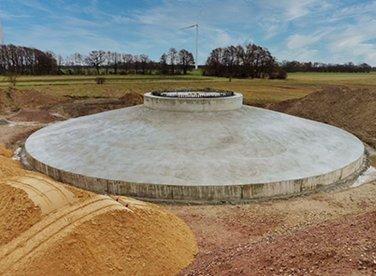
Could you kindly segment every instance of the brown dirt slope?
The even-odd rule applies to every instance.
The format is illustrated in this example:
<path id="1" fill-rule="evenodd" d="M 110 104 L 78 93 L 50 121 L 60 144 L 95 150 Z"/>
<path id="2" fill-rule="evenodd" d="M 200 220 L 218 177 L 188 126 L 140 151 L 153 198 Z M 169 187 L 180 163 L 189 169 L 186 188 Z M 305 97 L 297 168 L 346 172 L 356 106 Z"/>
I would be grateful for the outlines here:
<path id="1" fill-rule="evenodd" d="M 11 153 L 0 146 L 0 226 L 0 274 L 55 275 L 80 275 L 89 273 L 107 275 L 111 273 L 126 274 L 172 275 L 178 272 L 192 261 L 197 251 L 197 245 L 193 233 L 182 220 L 160 207 L 127 198 L 113 198 L 83 191 L 57 182 L 41 174 L 24 170 L 18 162 L 9 159 Z"/>
<path id="2" fill-rule="evenodd" d="M 12 88 L 13 89 L 0 89 L 0 114 L 9 114 L 8 119 L 12 121 L 21 121 L 32 122 L 47 123 L 62 119 L 60 116 L 68 118 L 73 117 L 83 116 L 114 109 L 132 106 L 143 103 L 143 96 L 137 93 L 129 92 L 118 98 L 96 98 L 78 97 L 64 96 L 56 97 L 49 94 L 39 92 L 35 90 L 16 89 Z M 57 113 L 61 115 L 56 117 Z"/>
<path id="3" fill-rule="evenodd" d="M 31 122 L 44 123 L 48 123 L 60 120 L 61 118 L 57 116 L 55 116 L 48 111 L 47 110 L 27 109 L 23 109 L 24 108 L 21 109 L 15 113 L 7 117 L 6 119 L 13 122 Z"/>
<path id="4" fill-rule="evenodd" d="M 66 118 L 83 116 L 97 113 L 120 108 L 132 106 L 143 103 L 143 96 L 139 94 L 135 93 L 126 93 L 125 95 L 119 98 L 102 98 L 80 99 L 73 99 L 65 104 L 57 105 L 49 110 L 54 113 L 58 113 Z"/>
<path id="5" fill-rule="evenodd" d="M 352 89 L 344 87 L 332 87 L 308 95 L 300 99 L 289 100 L 277 103 L 269 104 L 267 108 L 278 111 L 326 123 L 340 127 L 354 134 L 367 143 L 376 147 L 376 89 Z"/>
<path id="6" fill-rule="evenodd" d="M 0 247 L 4 245 L 31 227 L 41 219 L 41 211 L 33 202 L 24 191 L 10 186 L 5 183 L 6 179 L 13 176 L 15 174 L 22 173 L 22 169 L 18 163 L 9 159 L 12 154 L 2 146 L 0 144 Z"/>
<path id="7" fill-rule="evenodd" d="M 57 104 L 63 101 L 65 99 L 56 97 L 30 89 L 31 90 L 19 89 L 0 89 L 0 112 L 2 113 L 17 110 L 20 108 L 36 108 L 44 106 L 49 106 Z"/>
<path id="8" fill-rule="evenodd" d="M 0 234 L 0 247 L 3 246 L 16 237 L 28 229 L 33 225 L 39 221 L 41 217 L 41 212 L 39 208 L 29 199 L 26 193 L 21 190 L 12 187 L 4 184 L 0 182 Z"/>
<path id="9" fill-rule="evenodd" d="M 37 125 L 31 124 L 33 125 L 15 125 L 11 126 L 7 125 L 0 125 L 0 144 L 2 144 L 9 148 L 15 150 L 18 146 L 22 145 L 26 138 L 41 127 L 41 125 Z"/>
<path id="10" fill-rule="evenodd" d="M 194 236 L 184 223 L 162 209 L 150 204 L 139 204 L 134 201 L 125 199 L 126 203 L 132 212 L 120 210 L 98 216 L 95 220 L 88 221 L 74 231 L 58 245 L 27 265 L 28 273 L 37 274 L 41 270 L 50 275 L 63 272 L 70 275 L 75 274 L 87 274 L 102 275 L 115 274 L 138 275 L 172 275 L 177 273 L 179 269 L 187 265 L 193 257 L 192 253 L 197 250 L 194 240 Z"/>

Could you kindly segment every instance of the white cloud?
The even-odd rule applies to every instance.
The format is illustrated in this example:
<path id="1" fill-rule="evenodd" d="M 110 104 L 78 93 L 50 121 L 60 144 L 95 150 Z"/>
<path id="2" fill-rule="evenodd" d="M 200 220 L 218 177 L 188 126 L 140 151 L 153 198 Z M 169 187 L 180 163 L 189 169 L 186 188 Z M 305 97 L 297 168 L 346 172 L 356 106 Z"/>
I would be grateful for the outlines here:
<path id="1" fill-rule="evenodd" d="M 375 2 L 371 3 L 361 3 L 357 5 L 338 7 L 325 14 L 320 14 L 316 21 L 310 22 L 307 27 L 302 28 L 302 32 L 297 32 L 289 35 L 285 41 L 285 48 L 281 50 L 277 48 L 276 52 L 283 59 L 295 59 L 305 61 L 309 60 L 325 62 L 340 63 L 352 61 L 356 63 L 366 62 L 372 65 L 376 65 L 376 9 L 371 9 L 371 7 L 376 6 Z M 306 26 L 308 21 L 305 21 Z"/>
<path id="2" fill-rule="evenodd" d="M 296 49 L 306 47 L 316 43 L 317 42 L 321 42 L 327 36 L 335 30 L 332 28 L 327 28 L 325 27 L 318 31 L 313 33 L 305 34 L 294 34 L 289 36 L 286 40 L 286 44 L 287 48 L 292 49 Z"/>
<path id="3" fill-rule="evenodd" d="M 367 62 L 376 66 L 376 19 L 370 18 L 363 18 L 354 24 L 348 25 L 343 31 L 333 34 L 329 39 L 328 48 L 333 56 L 337 56 L 342 62 L 349 61 L 356 59 L 363 62 Z"/>
<path id="4" fill-rule="evenodd" d="M 306 15 L 310 13 L 311 11 L 310 9 L 312 4 L 316 3 L 315 2 L 314 0 L 291 0 L 289 1 L 285 1 L 286 9 L 285 13 L 285 17 L 288 21 L 293 20 Z"/>
<path id="5" fill-rule="evenodd" d="M 348 20 L 352 18 L 360 18 L 370 13 L 375 15 L 376 11 L 376 1 L 371 0 L 373 1 L 368 2 L 364 2 L 364 3 L 359 1 L 358 3 L 348 6 L 346 6 L 340 9 L 334 9 L 332 14 L 331 14 L 330 18 L 327 19 L 328 21 L 333 22 L 341 20 Z"/>
<path id="6" fill-rule="evenodd" d="M 289 50 L 289 49 L 278 51 L 278 59 L 279 61 L 288 60 L 309 61 L 317 61 L 320 56 L 320 52 L 318 50 L 305 48 L 299 48 L 301 49 Z"/>
<path id="7" fill-rule="evenodd" d="M 310 35 L 305 35 L 296 34 L 292 35 L 287 38 L 287 42 L 286 44 L 289 49 L 295 49 L 304 47 L 316 42 L 319 40 L 319 37 L 315 37 Z"/>
<path id="8" fill-rule="evenodd" d="M 62 0 L 49 2 L 26 0 L 13 0 L 29 9 L 8 9 L 1 8 L 0 13 L 3 17 L 6 41 L 52 50 L 62 54 L 68 54 L 78 50 L 85 52 L 94 48 L 126 51 L 134 54 L 146 53 L 157 60 L 161 53 L 171 47 L 184 48 L 194 52 L 194 30 L 179 30 L 180 28 L 197 23 L 200 25 L 199 40 L 200 63 L 204 62 L 209 53 L 213 48 L 226 46 L 230 44 L 242 44 L 250 41 L 269 48 L 278 59 L 309 59 L 314 61 L 333 62 L 353 61 L 358 62 L 368 62 L 376 65 L 375 55 L 376 27 L 376 1 L 359 1 L 350 5 L 341 1 L 317 0 L 224 0 L 220 2 L 213 0 L 170 1 L 166 0 L 157 5 L 150 1 L 143 7 L 129 9 L 126 5 L 116 6 L 110 2 L 91 0 L 83 7 L 73 1 L 67 3 Z M 46 11 L 43 23 L 27 20 L 27 16 Z"/>
<path id="9" fill-rule="evenodd" d="M 50 50 L 56 53 L 67 55 L 76 52 L 86 53 L 92 50 L 101 49 L 107 50 L 108 49 L 119 50 L 124 47 L 117 41 L 113 39 L 99 35 L 84 28 L 80 28 L 68 26 L 65 26 L 59 29 L 46 26 L 37 25 L 20 36 L 16 34 L 12 37 L 16 44 L 25 45 L 25 46 L 34 47 L 44 50 Z M 25 41 L 24 43 L 20 43 L 21 41 Z"/>

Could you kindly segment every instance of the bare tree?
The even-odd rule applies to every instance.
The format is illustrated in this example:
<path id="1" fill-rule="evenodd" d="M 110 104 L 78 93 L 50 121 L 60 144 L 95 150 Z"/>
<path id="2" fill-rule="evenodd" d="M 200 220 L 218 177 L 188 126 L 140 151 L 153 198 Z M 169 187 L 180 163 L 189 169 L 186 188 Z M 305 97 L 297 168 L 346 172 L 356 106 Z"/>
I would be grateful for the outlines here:
<path id="1" fill-rule="evenodd" d="M 101 50 L 97 51 L 91 51 L 87 57 L 85 59 L 86 64 L 93 67 L 97 70 L 97 74 L 99 75 L 99 71 L 100 67 L 106 60 L 106 52 Z"/>
<path id="2" fill-rule="evenodd" d="M 73 55 L 73 59 L 74 65 L 79 66 L 83 66 L 84 64 L 84 60 L 83 56 L 79 53 L 74 53 Z"/>
<path id="3" fill-rule="evenodd" d="M 112 53 L 112 60 L 114 72 L 116 74 L 118 73 L 119 65 L 121 61 L 121 54 L 116 52 Z"/>
<path id="4" fill-rule="evenodd" d="M 138 55 L 134 55 L 133 58 L 133 65 L 132 63 L 135 73 L 138 73 L 139 72 L 140 64 L 140 56 Z"/>
<path id="5" fill-rule="evenodd" d="M 59 56 L 55 57 L 57 61 L 58 72 L 59 71 L 61 71 L 61 69 L 64 64 L 64 59 L 61 55 L 57 55 Z"/>
<path id="6" fill-rule="evenodd" d="M 164 52 L 160 58 L 160 63 L 159 61 L 160 67 L 160 73 L 165 74 L 169 73 L 168 72 L 167 56 Z"/>
<path id="7" fill-rule="evenodd" d="M 148 56 L 144 54 L 141 54 L 139 57 L 140 64 L 141 68 L 142 74 L 145 74 L 148 66 L 149 61 L 150 61 Z"/>
<path id="8" fill-rule="evenodd" d="M 125 53 L 121 55 L 121 59 L 122 67 L 125 71 L 127 74 L 130 69 L 131 69 L 133 60 L 133 56 L 131 54 L 127 54 Z"/>
<path id="9" fill-rule="evenodd" d="M 170 66 L 171 70 L 171 74 L 174 75 L 175 73 L 175 68 L 178 61 L 178 57 L 177 50 L 174 48 L 170 48 L 167 54 L 167 61 Z"/>
<path id="10" fill-rule="evenodd" d="M 183 49 L 181 50 L 180 50 L 178 55 L 179 59 L 179 64 L 181 67 L 184 75 L 188 73 L 187 72 L 191 66 L 192 66 L 195 64 L 193 54 L 188 51 L 184 49 Z"/>
<path id="11" fill-rule="evenodd" d="M 232 78 L 235 74 L 235 70 L 234 69 L 236 61 L 236 47 L 232 46 L 228 46 L 224 51 L 224 54 L 223 59 L 225 66 L 226 70 L 225 74 L 229 79 L 230 82 Z"/>

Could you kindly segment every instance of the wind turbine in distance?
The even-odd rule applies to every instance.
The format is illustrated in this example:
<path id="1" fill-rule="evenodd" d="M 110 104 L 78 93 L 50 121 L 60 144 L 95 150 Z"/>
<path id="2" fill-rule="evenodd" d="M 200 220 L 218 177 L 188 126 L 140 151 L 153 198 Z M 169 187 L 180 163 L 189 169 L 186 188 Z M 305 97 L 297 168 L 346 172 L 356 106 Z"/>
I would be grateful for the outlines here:
<path id="1" fill-rule="evenodd" d="M 2 24 L 1 19 L 0 20 L 0 45 L 4 44 L 4 36 Z"/>
<path id="2" fill-rule="evenodd" d="M 182 30 L 194 28 L 196 29 L 195 46 L 195 68 L 197 71 L 198 67 L 198 30 L 199 26 L 196 22 L 196 24 L 186 27 L 179 29 Z"/>

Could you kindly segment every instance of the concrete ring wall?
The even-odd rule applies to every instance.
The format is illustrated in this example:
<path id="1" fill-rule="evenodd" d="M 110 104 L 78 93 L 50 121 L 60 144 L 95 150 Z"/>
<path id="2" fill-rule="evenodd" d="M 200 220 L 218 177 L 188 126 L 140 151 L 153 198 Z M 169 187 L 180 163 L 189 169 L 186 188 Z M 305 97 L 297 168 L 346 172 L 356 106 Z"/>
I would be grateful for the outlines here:
<path id="1" fill-rule="evenodd" d="M 170 97 L 156 96 L 151 93 L 145 93 L 144 96 L 144 105 L 149 108 L 167 111 L 195 112 L 200 112 L 223 111 L 234 110 L 238 109 L 242 107 L 243 96 L 239 93 L 235 93 L 233 96 L 213 98 L 186 98 Z"/>
<path id="2" fill-rule="evenodd" d="M 34 169 L 49 176 L 58 181 L 64 182 L 83 189 L 102 194 L 108 194 L 123 195 L 152 200 L 167 201 L 198 202 L 208 202 L 212 203 L 225 202 L 239 202 L 265 198 L 282 197 L 300 194 L 320 189 L 326 186 L 330 186 L 340 181 L 348 178 L 357 176 L 362 168 L 365 159 L 364 155 L 360 156 L 357 160 L 340 169 L 325 174 L 299 179 L 268 183 L 262 183 L 243 185 L 201 186 L 190 186 L 168 185 L 141 183 L 135 183 L 106 179 L 97 178 L 68 172 L 51 167 L 35 159 L 25 150 L 27 161 Z"/>

